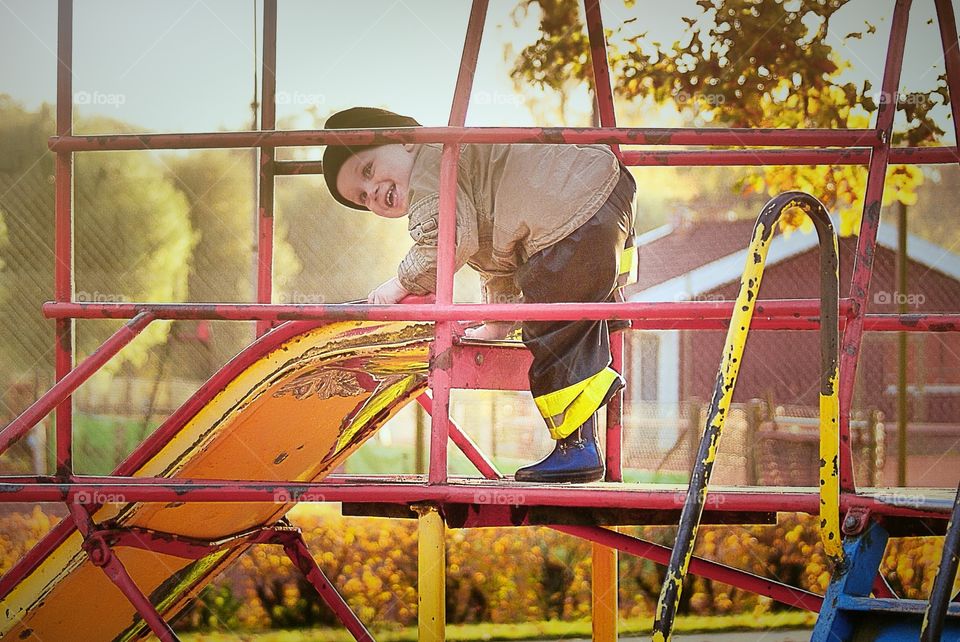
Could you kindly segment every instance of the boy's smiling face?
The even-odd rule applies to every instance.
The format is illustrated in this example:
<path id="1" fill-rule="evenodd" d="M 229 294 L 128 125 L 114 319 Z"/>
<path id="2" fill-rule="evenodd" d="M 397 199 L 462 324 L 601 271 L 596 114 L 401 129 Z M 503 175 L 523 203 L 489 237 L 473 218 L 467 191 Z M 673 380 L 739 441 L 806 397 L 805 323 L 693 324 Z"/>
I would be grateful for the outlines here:
<path id="1" fill-rule="evenodd" d="M 337 176 L 336 185 L 337 189 L 343 197 L 358 205 L 365 207 L 379 216 L 387 218 L 399 218 L 407 214 L 409 184 L 413 166 L 415 145 L 391 144 L 363 150 L 349 157 L 343 164 Z"/>

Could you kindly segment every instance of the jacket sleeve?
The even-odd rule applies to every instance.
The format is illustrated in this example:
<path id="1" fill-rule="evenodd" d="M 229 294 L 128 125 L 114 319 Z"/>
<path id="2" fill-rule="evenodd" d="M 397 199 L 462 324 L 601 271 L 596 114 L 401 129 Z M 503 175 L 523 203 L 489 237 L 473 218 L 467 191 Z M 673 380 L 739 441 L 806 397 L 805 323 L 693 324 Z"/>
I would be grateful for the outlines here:
<path id="1" fill-rule="evenodd" d="M 481 279 L 482 299 L 483 303 L 499 304 L 510 303 L 522 303 L 522 295 L 520 290 L 517 286 L 513 274 L 502 274 L 481 272 Z"/>
<path id="2" fill-rule="evenodd" d="M 439 204 L 439 194 L 431 194 L 412 204 L 409 213 L 409 231 L 414 244 L 398 267 L 398 278 L 402 286 L 413 294 L 423 295 L 436 292 L 436 277 L 438 260 Z M 458 188 L 457 199 L 455 269 L 459 270 L 478 249 L 478 238 L 476 210 L 472 202 L 463 192 L 462 188 Z"/>

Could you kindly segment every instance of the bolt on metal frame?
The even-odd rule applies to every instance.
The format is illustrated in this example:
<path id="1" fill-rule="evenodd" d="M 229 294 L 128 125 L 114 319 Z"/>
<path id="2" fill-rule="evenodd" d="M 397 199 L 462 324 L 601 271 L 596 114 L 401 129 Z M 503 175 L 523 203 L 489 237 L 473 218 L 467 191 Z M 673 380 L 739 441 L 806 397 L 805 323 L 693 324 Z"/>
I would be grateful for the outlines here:
<path id="1" fill-rule="evenodd" d="M 475 488 L 450 479 L 447 470 L 447 439 L 452 439 L 497 487 L 511 487 L 464 432 L 449 420 L 449 390 L 463 384 L 496 388 L 500 378 L 515 390 L 525 385 L 508 374 L 519 360 L 515 352 L 479 347 L 489 364 L 485 369 L 466 359 L 455 334 L 458 320 L 513 320 L 632 319 L 636 328 L 725 329 L 734 313 L 733 303 L 691 302 L 526 305 L 522 306 L 453 304 L 456 162 L 460 143 L 603 143 L 612 145 L 627 166 L 867 164 L 869 173 L 856 259 L 849 295 L 839 301 L 842 350 L 839 367 L 840 495 L 838 509 L 853 517 L 864 512 L 907 520 L 923 517 L 947 520 L 953 504 L 929 498 L 893 504 L 854 487 L 848 419 L 863 331 L 959 331 L 960 314 L 902 315 L 866 312 L 885 173 L 888 163 L 960 163 L 957 147 L 891 148 L 891 134 L 911 0 L 896 0 L 887 53 L 876 127 L 846 130 L 619 128 L 616 124 L 599 0 L 584 0 L 600 118 L 600 128 L 469 128 L 464 126 L 488 0 L 473 0 L 448 127 L 366 130 L 276 131 L 276 86 L 277 0 L 264 0 L 261 130 L 186 134 L 74 136 L 72 126 L 73 0 L 59 0 L 56 134 L 49 143 L 56 157 L 54 301 L 43 306 L 44 313 L 55 320 L 55 386 L 0 433 L 0 453 L 55 408 L 57 468 L 55 476 L 0 477 L 0 493 L 9 502 L 61 501 L 70 504 L 73 520 L 65 520 L 51 541 L 73 527 L 89 536 L 91 560 L 95 555 L 162 639 L 175 639 L 120 566 L 110 571 L 109 539 L 87 521 L 96 504 L 77 504 L 80 493 L 95 497 L 120 491 L 132 501 L 272 501 L 279 490 L 294 495 L 320 488 L 328 501 L 418 503 L 424 530 L 442 539 L 443 519 L 436 523 L 448 506 L 474 504 Z M 258 336 L 283 320 L 394 319 L 435 322 L 434 356 L 450 354 L 441 366 L 435 359 L 430 380 L 432 395 L 419 398 L 432 416 L 429 475 L 400 483 L 376 478 L 333 477 L 316 484 L 205 479 L 201 489 L 188 480 L 156 480 L 130 477 L 130 464 L 108 477 L 76 475 L 72 466 L 72 392 L 154 319 L 213 319 L 256 320 Z M 256 304 L 80 303 L 73 301 L 73 154 L 82 151 L 253 147 L 259 152 Z M 274 177 L 322 173 L 319 161 L 277 161 L 275 147 L 374 143 L 443 142 L 437 302 L 402 305 L 272 305 Z M 568 488 L 561 495 L 548 488 L 522 487 L 529 506 L 633 508 L 676 511 L 680 504 L 673 489 L 647 490 L 616 483 L 609 488 Z M 716 490 L 716 512 L 731 515 L 781 511 L 818 512 L 818 493 L 805 490 Z M 689 570 L 804 608 L 819 610 L 821 597 L 726 566 L 693 558 Z M 757 301 L 750 329 L 819 329 L 821 321 L 816 300 Z M 960 139 L 960 62 L 956 21 L 950 0 L 935 0 L 956 135 Z M 554 526 L 559 530 L 664 564 L 671 550 L 596 526 Z M 74 366 L 75 319 L 127 318 L 131 320 L 80 365 Z M 421 567 L 423 581 L 433 585 L 420 618 L 423 633 L 442 640 L 443 579 L 436 545 L 432 563 Z M 619 397 L 608 406 L 608 481 L 621 481 Z M 334 588 L 316 579 L 320 569 L 305 560 L 306 547 L 287 541 L 285 548 L 327 599 Z M 40 545 L 0 580 L 0 595 L 41 560 L 45 550 Z M 599 639 L 615 638 L 616 577 L 602 579 L 614 619 L 602 625 Z M 470 526 L 511 524 L 495 506 L 478 506 Z M 756 147 L 761 149 L 729 149 L 641 151 L 619 150 L 619 145 Z M 615 364 L 622 361 L 622 338 L 613 342 Z M 161 428 L 148 443 L 158 445 L 165 436 Z M 352 615 L 335 610 L 349 629 Z"/>

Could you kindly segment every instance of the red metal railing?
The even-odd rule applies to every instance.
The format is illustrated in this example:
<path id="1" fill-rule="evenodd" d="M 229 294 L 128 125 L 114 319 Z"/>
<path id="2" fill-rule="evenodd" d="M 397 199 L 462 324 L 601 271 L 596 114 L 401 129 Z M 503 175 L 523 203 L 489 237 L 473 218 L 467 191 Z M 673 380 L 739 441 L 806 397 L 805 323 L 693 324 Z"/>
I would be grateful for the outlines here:
<path id="1" fill-rule="evenodd" d="M 840 463 L 841 485 L 843 490 L 854 491 L 855 485 L 849 446 L 850 442 L 849 415 L 854 390 L 856 371 L 863 334 L 863 325 L 876 248 L 883 191 L 889 156 L 909 14 L 910 0 L 898 0 L 895 6 L 888 46 L 877 116 L 877 130 L 882 142 L 871 154 L 860 230 L 850 292 L 854 305 L 854 312 L 844 332 L 841 354 L 839 399 L 841 417 L 840 421 L 841 459 Z"/>
<path id="2" fill-rule="evenodd" d="M 73 188 L 73 154 L 65 151 L 56 153 L 55 170 L 55 236 L 54 299 L 58 302 L 70 302 L 73 298 L 73 219 L 72 210 Z M 73 47 L 73 0 L 59 0 L 58 20 L 56 132 L 58 136 L 72 136 L 73 102 L 72 69 Z M 67 476 L 72 473 L 72 405 L 69 397 L 58 404 L 56 415 L 56 454 L 58 475 Z M 68 376 L 73 367 L 74 351 L 74 321 L 70 319 L 58 319 L 55 325 L 55 377 L 58 382 Z"/>

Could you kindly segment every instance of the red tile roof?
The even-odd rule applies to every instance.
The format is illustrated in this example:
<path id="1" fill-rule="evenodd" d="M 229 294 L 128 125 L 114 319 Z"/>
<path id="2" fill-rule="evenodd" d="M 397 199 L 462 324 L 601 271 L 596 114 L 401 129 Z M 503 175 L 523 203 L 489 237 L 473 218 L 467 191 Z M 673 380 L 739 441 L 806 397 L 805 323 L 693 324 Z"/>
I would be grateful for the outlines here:
<path id="1" fill-rule="evenodd" d="M 647 243 L 643 243 L 643 234 L 638 239 L 639 281 L 627 288 L 627 296 L 684 274 L 694 269 L 744 249 L 750 244 L 754 220 L 736 220 L 732 221 L 711 221 L 683 223 L 665 235 Z"/>

